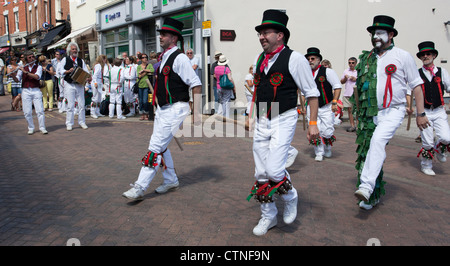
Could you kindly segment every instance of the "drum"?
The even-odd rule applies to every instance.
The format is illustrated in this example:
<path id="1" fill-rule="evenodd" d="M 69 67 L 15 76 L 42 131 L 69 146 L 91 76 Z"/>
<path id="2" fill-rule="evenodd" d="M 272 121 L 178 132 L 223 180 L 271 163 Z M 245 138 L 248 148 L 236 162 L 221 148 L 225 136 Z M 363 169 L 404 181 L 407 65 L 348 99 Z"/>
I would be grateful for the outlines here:
<path id="1" fill-rule="evenodd" d="M 89 76 L 89 73 L 85 71 L 80 67 L 78 67 L 70 74 L 70 78 L 75 82 L 79 84 L 80 84 L 84 85 L 86 81 Z"/>

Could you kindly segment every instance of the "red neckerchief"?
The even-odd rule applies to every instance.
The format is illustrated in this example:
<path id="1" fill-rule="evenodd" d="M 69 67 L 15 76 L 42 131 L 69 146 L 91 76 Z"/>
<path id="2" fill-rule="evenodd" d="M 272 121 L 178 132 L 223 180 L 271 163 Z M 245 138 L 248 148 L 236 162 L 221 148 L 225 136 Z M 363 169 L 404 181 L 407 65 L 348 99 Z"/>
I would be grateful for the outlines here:
<path id="1" fill-rule="evenodd" d="M 77 57 L 72 57 L 74 56 L 71 57 L 74 63 L 76 63 L 76 61 Z"/>
<path id="2" fill-rule="evenodd" d="M 265 57 L 261 65 L 260 70 L 262 73 L 267 65 L 268 67 L 268 60 L 272 58 L 275 55 L 280 52 L 281 52 L 281 51 L 284 47 L 284 45 L 282 45 L 273 52 L 265 55 Z"/>
<path id="3" fill-rule="evenodd" d="M 315 69 L 312 69 L 313 78 L 315 75 L 315 71 L 316 71 L 321 67 L 320 63 Z"/>
<path id="4" fill-rule="evenodd" d="M 432 65 L 429 67 L 424 66 L 424 69 L 428 70 L 433 78 L 435 76 L 434 69 L 434 65 Z"/>

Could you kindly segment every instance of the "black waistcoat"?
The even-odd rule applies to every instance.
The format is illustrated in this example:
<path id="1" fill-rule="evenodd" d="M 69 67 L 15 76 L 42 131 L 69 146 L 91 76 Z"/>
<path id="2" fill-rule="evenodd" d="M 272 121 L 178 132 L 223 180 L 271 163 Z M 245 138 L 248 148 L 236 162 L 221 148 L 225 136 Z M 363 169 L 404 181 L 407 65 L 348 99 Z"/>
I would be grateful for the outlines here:
<path id="1" fill-rule="evenodd" d="M 65 70 L 68 70 L 72 68 L 76 69 L 75 68 L 74 63 L 71 57 L 70 56 L 66 56 L 66 63 L 64 67 Z M 64 80 L 69 83 L 73 83 L 73 81 L 70 77 L 70 74 L 66 74 L 68 75 L 65 75 Z M 81 58 L 77 57 L 77 67 L 83 67 L 83 63 Z"/>
<path id="2" fill-rule="evenodd" d="M 431 82 L 428 79 L 425 75 L 422 68 L 419 69 L 419 71 L 420 75 L 424 82 L 422 86 L 423 91 L 424 95 L 424 107 L 428 109 L 432 108 L 430 107 L 436 108 L 444 104 L 442 101 L 443 98 L 441 97 L 444 93 L 444 85 L 442 81 L 442 74 L 441 69 L 442 68 L 438 67 L 438 71 L 433 78 Z M 440 88 L 442 89 L 439 89 L 438 83 L 440 83 Z"/>
<path id="3" fill-rule="evenodd" d="M 281 51 L 277 59 L 266 74 L 259 70 L 263 60 L 261 60 L 257 63 L 255 76 L 257 116 L 261 114 L 267 113 L 270 108 L 269 119 L 273 117 L 297 106 L 297 86 L 289 70 L 289 60 L 293 51 L 286 47 L 286 48 Z M 277 110 L 276 105 L 272 103 L 278 103 L 279 110 Z"/>
<path id="4" fill-rule="evenodd" d="M 319 108 L 329 103 L 333 100 L 333 92 L 331 84 L 328 82 L 326 74 L 326 67 L 322 66 L 319 69 L 319 70 L 315 79 L 316 84 L 318 89 L 320 93 L 320 95 L 318 99 L 319 103 Z"/>
<path id="5" fill-rule="evenodd" d="M 159 68 L 156 72 L 157 78 L 157 85 L 156 96 L 158 101 L 158 105 L 162 107 L 163 106 L 170 103 L 170 98 L 172 103 L 178 102 L 180 101 L 185 102 L 189 102 L 189 86 L 184 83 L 180 76 L 173 71 L 173 64 L 175 59 L 181 52 L 179 49 L 171 54 L 167 60 L 165 65 L 159 67 L 162 67 L 162 71 L 160 73 Z M 166 84 L 166 76 L 168 79 L 168 90 Z"/>

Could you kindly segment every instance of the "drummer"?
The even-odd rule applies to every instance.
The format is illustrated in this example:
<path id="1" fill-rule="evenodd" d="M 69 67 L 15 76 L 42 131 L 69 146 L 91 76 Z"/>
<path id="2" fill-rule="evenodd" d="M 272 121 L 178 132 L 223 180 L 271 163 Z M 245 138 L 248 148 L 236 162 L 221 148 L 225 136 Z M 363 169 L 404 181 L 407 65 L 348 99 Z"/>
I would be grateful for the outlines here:
<path id="1" fill-rule="evenodd" d="M 85 122 L 85 108 L 84 87 L 84 83 L 80 84 L 71 79 L 72 74 L 78 67 L 85 71 L 89 73 L 89 72 L 85 63 L 84 60 L 78 57 L 79 47 L 76 43 L 72 42 L 67 46 L 68 50 L 68 56 L 62 59 L 61 63 L 58 66 L 57 72 L 64 78 L 65 84 L 65 88 L 64 90 L 65 96 L 68 101 L 66 120 L 66 127 L 67 131 L 71 131 L 74 124 L 74 119 L 75 101 L 78 105 L 78 123 L 82 129 L 88 129 L 88 128 Z"/>

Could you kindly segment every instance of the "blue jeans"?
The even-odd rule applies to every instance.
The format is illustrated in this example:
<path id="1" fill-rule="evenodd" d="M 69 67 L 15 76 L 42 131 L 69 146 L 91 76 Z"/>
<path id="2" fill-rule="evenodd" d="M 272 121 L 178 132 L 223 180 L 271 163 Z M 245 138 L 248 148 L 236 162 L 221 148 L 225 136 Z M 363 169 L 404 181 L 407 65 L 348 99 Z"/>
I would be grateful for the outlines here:
<path id="1" fill-rule="evenodd" d="M 148 113 L 149 109 L 148 104 L 149 106 L 148 99 L 149 88 L 139 88 L 138 96 L 139 102 L 139 110 L 141 114 L 143 112 Z"/>

